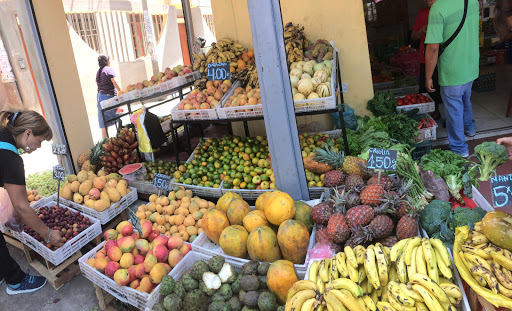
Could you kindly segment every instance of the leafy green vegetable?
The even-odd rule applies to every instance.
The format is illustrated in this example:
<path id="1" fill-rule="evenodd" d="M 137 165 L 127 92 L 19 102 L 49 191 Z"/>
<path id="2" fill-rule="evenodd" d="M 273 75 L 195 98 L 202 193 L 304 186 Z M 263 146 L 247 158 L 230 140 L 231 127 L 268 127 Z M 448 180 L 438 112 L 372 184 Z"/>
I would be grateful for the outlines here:
<path id="1" fill-rule="evenodd" d="M 347 129 L 347 137 L 349 148 L 349 155 L 357 155 L 363 152 L 368 151 L 370 147 L 377 148 L 387 148 L 391 145 L 391 141 L 388 135 L 385 131 L 379 131 L 375 128 L 371 126 L 367 127 L 361 126 L 363 127 L 359 127 L 357 131 L 354 131 Z M 344 147 L 344 141 L 342 135 L 338 140 L 342 150 Z"/>
<path id="2" fill-rule="evenodd" d="M 480 171 L 480 180 L 485 181 L 489 180 L 495 171 L 498 166 L 507 162 L 508 158 L 508 154 L 505 146 L 500 145 L 493 141 L 494 142 L 484 142 L 476 146 L 474 155 L 480 163 L 475 165 Z"/>
<path id="3" fill-rule="evenodd" d="M 395 114 L 397 106 L 397 101 L 392 92 L 388 91 L 389 92 L 384 92 L 375 94 L 374 98 L 368 101 L 367 106 L 368 110 L 369 110 L 376 116 L 382 116 L 386 115 Z"/>
<path id="4" fill-rule="evenodd" d="M 463 157 L 448 150 L 434 149 L 429 153 L 421 158 L 420 164 L 424 170 L 429 170 L 435 173 L 436 176 L 444 178 L 450 175 L 456 175 L 461 172 L 465 170 L 467 161 Z"/>
<path id="5" fill-rule="evenodd" d="M 387 132 L 390 138 L 395 140 L 402 144 L 414 145 L 416 142 L 414 138 L 418 136 L 418 132 L 417 127 L 418 123 L 415 119 L 410 118 L 407 112 L 402 112 L 397 114 L 377 117 L 364 117 L 363 120 L 362 126 L 366 128 L 373 127 L 377 130 Z"/>
<path id="6" fill-rule="evenodd" d="M 453 219 L 449 224 L 449 228 L 453 230 L 458 227 L 465 226 L 467 225 L 469 228 L 469 230 L 473 230 L 474 224 L 477 222 L 481 221 L 487 212 L 480 207 L 476 207 L 472 209 L 461 207 L 459 206 L 454 209 L 453 214 Z"/>
<path id="7" fill-rule="evenodd" d="M 466 204 L 465 203 L 463 198 L 460 192 L 463 188 L 462 177 L 460 171 L 458 174 L 454 174 L 443 177 L 450 193 L 454 199 L 462 205 Z"/>

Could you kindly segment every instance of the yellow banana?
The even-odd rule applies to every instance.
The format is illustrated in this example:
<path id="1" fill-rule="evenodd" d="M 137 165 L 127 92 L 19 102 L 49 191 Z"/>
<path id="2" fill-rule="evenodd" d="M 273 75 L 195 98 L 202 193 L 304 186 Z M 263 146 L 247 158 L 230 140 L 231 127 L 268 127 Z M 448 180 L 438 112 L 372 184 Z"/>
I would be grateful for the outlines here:
<path id="1" fill-rule="evenodd" d="M 372 291 L 368 292 L 367 288 L 368 290 L 368 280 L 367 278 L 365 279 L 359 284 L 363 291 L 365 295 L 369 295 L 371 292 Z"/>
<path id="2" fill-rule="evenodd" d="M 443 283 L 452 284 L 453 284 L 453 280 L 447 279 L 443 277 L 440 277 L 439 280 L 439 284 Z"/>
<path id="3" fill-rule="evenodd" d="M 364 259 L 365 249 L 363 246 L 359 245 L 355 247 L 354 250 L 358 264 L 359 265 L 364 265 Z"/>
<path id="4" fill-rule="evenodd" d="M 471 239 L 471 245 L 478 245 L 484 243 L 488 243 L 489 241 L 485 235 L 478 232 L 473 232 Z"/>
<path id="5" fill-rule="evenodd" d="M 329 274 L 330 260 L 331 259 L 325 258 L 321 260 L 321 261 L 319 269 L 319 275 L 323 282 L 327 282 L 329 278 Z"/>
<path id="6" fill-rule="evenodd" d="M 373 300 L 368 296 L 364 296 L 360 299 L 362 299 L 366 306 L 366 309 L 369 309 L 371 311 L 376 311 L 377 309 L 377 308 Z"/>
<path id="7" fill-rule="evenodd" d="M 483 232 L 482 226 L 480 225 L 475 224 L 474 229 L 473 227 L 473 231 L 482 232 Z"/>
<path id="8" fill-rule="evenodd" d="M 448 296 L 448 297 L 452 297 L 458 300 L 461 299 L 462 299 L 462 293 L 459 287 L 453 284 L 449 283 L 441 283 L 439 285 Z"/>
<path id="9" fill-rule="evenodd" d="M 372 287 L 372 291 L 370 295 L 371 299 L 375 302 L 373 303 L 377 303 L 379 300 L 378 294 L 376 289 Z"/>
<path id="10" fill-rule="evenodd" d="M 512 259 L 512 252 L 507 249 L 503 248 L 501 249 L 504 255 L 506 255 L 504 256 L 510 259 Z"/>
<path id="11" fill-rule="evenodd" d="M 381 286 L 386 286 L 388 282 L 388 268 L 387 263 L 383 249 L 379 246 L 380 243 L 377 243 L 374 248 L 376 260 L 377 260 L 377 265 L 379 277 L 379 279 Z"/>
<path id="12" fill-rule="evenodd" d="M 398 274 L 396 270 L 396 268 L 394 265 L 390 267 L 389 272 L 389 281 L 399 282 L 399 279 Z"/>
<path id="13" fill-rule="evenodd" d="M 459 258 L 470 272 L 472 265 L 467 261 L 463 252 L 461 250 L 459 253 Z M 482 287 L 486 287 L 487 284 L 485 280 L 481 277 L 475 277 L 475 279 Z"/>
<path id="14" fill-rule="evenodd" d="M 405 263 L 403 253 L 398 259 L 396 266 L 397 273 L 399 278 L 400 282 L 403 283 L 407 282 L 408 278 L 407 277 L 407 269 Z"/>
<path id="15" fill-rule="evenodd" d="M 317 310 L 314 311 L 325 311 L 326 307 L 325 306 L 321 304 L 321 305 L 318 306 Z M 342 311 L 344 311 L 343 309 Z"/>
<path id="16" fill-rule="evenodd" d="M 376 307 L 380 310 L 385 311 L 398 311 L 388 302 L 387 302 L 380 301 L 376 303 Z"/>
<path id="17" fill-rule="evenodd" d="M 407 265 L 407 273 L 409 278 L 416 273 L 417 273 L 416 268 L 416 260 L 411 260 L 409 265 Z M 412 251 L 411 259 L 416 257 L 417 249 L 422 246 L 416 246 Z M 406 259 L 407 257 L 403 258 Z"/>
<path id="18" fill-rule="evenodd" d="M 437 250 L 438 249 L 434 249 L 434 253 L 435 253 L 438 270 L 443 276 L 449 279 L 453 279 L 453 274 L 451 269 L 449 268 L 451 267 L 446 266 L 444 261 L 441 257 L 441 256 Z M 437 282 L 440 283 L 439 278 Z"/>
<path id="19" fill-rule="evenodd" d="M 412 298 L 415 302 L 424 302 L 424 301 L 423 297 L 416 292 L 417 291 L 412 290 L 412 286 L 411 283 L 406 284 L 402 283 L 399 284 L 401 290 L 408 296 Z"/>
<path id="20" fill-rule="evenodd" d="M 317 292 L 318 288 L 317 284 L 309 280 L 299 280 L 292 285 L 288 292 L 287 296 L 287 300 L 289 300 L 297 293 L 304 290 L 312 290 Z"/>
<path id="21" fill-rule="evenodd" d="M 414 307 L 415 305 L 415 300 L 411 297 L 406 294 L 401 288 L 399 284 L 396 282 L 390 282 L 388 285 L 388 295 L 391 295 L 395 299 L 402 305 L 408 307 Z"/>
<path id="22" fill-rule="evenodd" d="M 376 291 L 375 290 L 373 286 L 367 277 L 366 281 L 367 279 L 367 291 L 370 295 L 372 292 L 372 291 Z"/>
<path id="23" fill-rule="evenodd" d="M 432 238 L 431 237 L 430 242 L 433 248 L 437 251 L 438 251 L 446 266 L 452 268 L 452 263 L 447 249 L 445 245 L 440 239 Z"/>
<path id="24" fill-rule="evenodd" d="M 389 301 L 388 295 L 389 295 L 388 287 L 387 286 L 383 286 L 382 289 L 381 300 L 384 301 Z"/>
<path id="25" fill-rule="evenodd" d="M 490 289 L 497 294 L 499 292 L 498 289 L 498 282 L 496 278 L 492 273 L 491 271 L 480 265 L 473 265 L 470 270 L 473 275 L 475 276 L 482 277 L 486 282 Z"/>
<path id="26" fill-rule="evenodd" d="M 379 243 L 378 243 L 381 248 L 383 249 L 386 259 L 388 266 L 389 267 L 391 265 L 390 254 L 391 249 L 388 247 L 386 247 L 382 245 Z"/>
<path id="27" fill-rule="evenodd" d="M 380 283 L 379 277 L 376 265 L 376 260 L 374 250 L 372 246 L 371 248 L 371 244 L 366 250 L 364 264 L 364 266 L 366 270 L 368 279 L 375 289 L 379 290 L 381 288 Z"/>
<path id="28" fill-rule="evenodd" d="M 455 305 L 457 305 L 458 304 L 456 299 L 450 296 L 448 296 L 449 300 L 450 300 L 450 304 Z"/>
<path id="29" fill-rule="evenodd" d="M 501 253 L 493 251 L 491 251 L 490 256 L 492 256 L 492 259 L 501 266 L 511 271 L 512 271 L 512 259 L 508 258 L 504 255 Z"/>
<path id="30" fill-rule="evenodd" d="M 381 286 L 381 288 L 377 290 L 377 294 L 379 298 L 382 298 L 382 292 L 383 294 L 382 288 Z"/>
<path id="31" fill-rule="evenodd" d="M 338 270 L 340 278 L 341 277 L 345 277 L 345 278 L 349 277 L 348 270 L 348 268 L 346 264 L 346 257 L 344 253 L 342 252 L 340 252 L 336 255 L 336 259 L 335 264 Z"/>
<path id="32" fill-rule="evenodd" d="M 298 292 L 294 295 L 293 295 L 291 299 L 287 300 L 287 302 L 285 308 L 286 311 L 297 310 L 301 310 L 301 308 L 304 302 L 309 299 L 312 298 L 316 297 L 316 292 L 313 290 L 304 290 Z"/>
<path id="33" fill-rule="evenodd" d="M 466 252 L 464 255 L 468 263 L 475 265 L 480 265 L 484 267 L 489 270 L 491 270 L 491 266 L 486 260 L 479 256 L 472 253 Z"/>
<path id="34" fill-rule="evenodd" d="M 483 258 L 484 259 L 489 259 L 493 258 L 488 251 L 484 250 L 485 249 L 480 249 L 465 245 L 462 246 L 462 251 L 465 252 L 469 252 L 479 256 Z"/>
<path id="35" fill-rule="evenodd" d="M 351 263 L 347 260 L 346 264 L 348 269 L 349 275 L 349 277 L 352 281 L 357 283 L 359 280 L 359 273 L 357 267 L 353 267 Z"/>
<path id="36" fill-rule="evenodd" d="M 316 281 L 318 277 L 318 273 L 319 269 L 320 261 L 313 261 L 311 265 L 309 271 L 308 277 L 311 281 L 316 283 Z"/>
<path id="37" fill-rule="evenodd" d="M 334 294 L 337 299 L 342 302 L 343 305 L 347 307 L 350 311 L 364 311 L 364 310 L 361 306 L 358 301 L 348 290 L 342 289 L 340 290 L 332 290 L 328 293 L 330 293 Z"/>
<path id="38" fill-rule="evenodd" d="M 322 280 L 321 278 L 317 278 L 317 281 L 316 282 L 319 292 L 323 294 L 325 291 L 325 284 Z"/>
<path id="39" fill-rule="evenodd" d="M 448 303 L 449 303 L 449 301 L 448 297 L 441 287 L 433 280 L 427 276 L 426 275 L 418 274 L 418 273 L 411 276 L 409 276 L 412 284 L 419 284 L 426 288 L 431 292 L 432 292 L 439 302 Z"/>
<path id="40" fill-rule="evenodd" d="M 340 279 L 333 280 L 332 283 L 332 288 L 339 290 L 344 289 L 349 291 L 353 296 L 358 298 L 363 296 L 364 292 L 362 288 L 357 284 L 351 280 L 346 278 L 338 278 Z"/>
<path id="41" fill-rule="evenodd" d="M 357 268 L 359 265 L 355 254 L 353 250 L 350 246 L 345 246 L 344 251 L 345 254 L 347 258 L 347 261 L 351 263 L 352 266 Z"/>
<path id="42" fill-rule="evenodd" d="M 415 259 L 416 261 L 416 268 L 417 272 L 423 274 L 427 274 L 427 271 L 426 264 L 423 252 L 423 248 L 418 247 L 418 248 Z"/>
<path id="43" fill-rule="evenodd" d="M 397 242 L 397 243 L 393 245 L 390 251 L 390 259 L 393 263 L 397 261 L 398 257 L 402 252 L 404 248 L 404 246 L 411 240 L 409 239 L 404 239 Z"/>
<path id="44" fill-rule="evenodd" d="M 500 293 L 501 294 L 509 298 L 512 298 L 512 290 L 505 287 L 500 284 L 498 284 L 498 290 Z"/>
<path id="45" fill-rule="evenodd" d="M 303 304 L 300 310 L 301 311 L 311 311 L 315 309 L 320 303 L 320 302 L 315 299 L 317 298 L 311 298 L 307 300 L 306 300 Z"/>
<path id="46" fill-rule="evenodd" d="M 404 257 L 405 263 L 407 266 L 411 265 L 411 259 L 413 254 L 413 250 L 421 244 L 421 238 L 417 237 L 414 237 L 409 241 L 404 249 L 403 254 L 404 252 Z"/>
<path id="47" fill-rule="evenodd" d="M 430 311 L 443 311 L 443 309 L 441 305 L 437 299 L 432 295 L 429 292 L 426 288 L 418 284 L 415 284 L 411 287 L 420 295 L 421 295 L 424 300 L 425 305 L 429 308 Z"/>
<path id="48" fill-rule="evenodd" d="M 331 291 L 324 293 L 324 298 L 326 302 L 328 309 L 330 305 L 330 308 L 331 306 L 332 310 L 338 310 L 342 311 L 347 310 L 341 301 L 336 297 L 332 291 Z"/>
<path id="49" fill-rule="evenodd" d="M 512 281 L 512 272 L 509 270 L 503 267 L 501 267 L 502 272 L 507 280 Z"/>
<path id="50" fill-rule="evenodd" d="M 358 271 L 358 279 L 357 284 L 361 284 L 366 278 L 366 271 L 363 264 L 363 266 L 359 266 Z"/>
<path id="51" fill-rule="evenodd" d="M 340 277 L 339 276 L 338 270 L 335 263 L 336 259 L 335 255 L 331 260 L 330 273 L 330 279 L 332 280 L 334 280 Z"/>
<path id="52" fill-rule="evenodd" d="M 429 311 L 429 310 L 426 305 L 422 302 L 417 302 L 416 307 L 416 311 Z"/>
<path id="53" fill-rule="evenodd" d="M 388 298 L 389 302 L 396 310 L 401 311 L 416 311 L 416 307 L 413 307 L 405 306 L 399 303 L 396 299 L 396 298 L 391 295 Z"/>
<path id="54" fill-rule="evenodd" d="M 439 282 L 439 275 L 437 261 L 435 253 L 430 243 L 429 239 L 425 239 L 422 243 L 423 253 L 427 264 L 427 268 L 428 276 L 432 279 L 437 283 Z"/>

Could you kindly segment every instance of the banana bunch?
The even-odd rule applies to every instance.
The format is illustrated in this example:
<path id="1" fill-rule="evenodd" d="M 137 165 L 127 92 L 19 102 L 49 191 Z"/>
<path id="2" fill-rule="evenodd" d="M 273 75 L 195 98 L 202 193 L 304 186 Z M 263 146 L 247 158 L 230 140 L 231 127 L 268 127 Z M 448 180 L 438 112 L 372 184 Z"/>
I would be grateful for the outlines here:
<path id="1" fill-rule="evenodd" d="M 304 33 L 304 27 L 295 26 L 290 22 L 284 26 L 284 40 L 288 63 L 291 63 L 304 60 L 304 52 L 308 47 L 308 41 Z"/>
<path id="2" fill-rule="evenodd" d="M 245 68 L 242 70 L 236 72 L 231 75 L 232 79 L 234 79 L 240 81 L 240 82 L 243 87 L 250 86 L 254 89 L 259 88 L 259 83 L 257 71 L 257 68 L 255 64 L 252 64 L 248 66 L 250 67 Z"/>
<path id="3" fill-rule="evenodd" d="M 194 89 L 203 90 L 207 88 L 206 85 L 206 84 L 208 81 L 209 80 L 205 77 L 199 79 L 194 82 Z"/>
<path id="4" fill-rule="evenodd" d="M 483 288 L 488 289 L 497 295 L 502 295 L 512 299 L 512 252 L 506 249 L 498 247 L 490 242 L 483 233 L 481 222 L 475 224 L 474 230 L 470 232 L 467 238 L 461 247 L 460 251 L 453 255 L 458 257 L 477 284 Z"/>
<path id="5" fill-rule="evenodd" d="M 193 64 L 193 70 L 198 70 L 202 73 L 207 73 L 207 65 L 212 63 L 227 62 L 237 62 L 238 56 L 242 54 L 246 49 L 240 44 L 235 42 L 231 39 L 227 38 L 219 39 L 216 43 L 212 43 L 211 47 L 205 55 L 204 53 L 200 54 L 192 53 L 195 60 Z"/>

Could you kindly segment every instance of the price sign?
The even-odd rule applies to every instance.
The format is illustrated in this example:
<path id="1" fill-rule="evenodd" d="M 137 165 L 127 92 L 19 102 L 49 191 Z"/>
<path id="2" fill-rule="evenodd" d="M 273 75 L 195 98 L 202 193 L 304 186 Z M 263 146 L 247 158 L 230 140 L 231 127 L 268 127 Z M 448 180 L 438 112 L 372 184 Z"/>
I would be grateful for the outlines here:
<path id="1" fill-rule="evenodd" d="M 398 152 L 395 150 L 391 150 L 375 148 L 370 148 L 369 152 L 368 167 L 374 169 L 384 170 L 389 171 L 396 171 L 396 164 Z"/>
<path id="2" fill-rule="evenodd" d="M 63 155 L 67 154 L 67 150 L 66 145 L 62 144 L 52 144 L 52 153 L 58 155 Z"/>
<path id="3" fill-rule="evenodd" d="M 155 173 L 154 176 L 153 183 L 153 187 L 161 189 L 166 191 L 169 190 L 170 178 L 170 176 L 157 173 Z"/>
<path id="4" fill-rule="evenodd" d="M 230 63 L 228 62 L 225 62 L 221 63 L 216 63 L 208 64 L 208 79 L 209 81 L 218 80 L 225 80 L 230 78 Z"/>
<path id="5" fill-rule="evenodd" d="M 495 176 L 490 179 L 491 190 L 493 202 L 493 206 L 498 207 L 502 207 L 507 206 L 512 204 L 512 174 L 508 174 L 510 175 Z"/>
<path id="6" fill-rule="evenodd" d="M 59 165 L 57 165 L 53 167 L 53 179 L 60 181 L 64 181 L 65 179 L 65 172 L 64 168 Z"/>

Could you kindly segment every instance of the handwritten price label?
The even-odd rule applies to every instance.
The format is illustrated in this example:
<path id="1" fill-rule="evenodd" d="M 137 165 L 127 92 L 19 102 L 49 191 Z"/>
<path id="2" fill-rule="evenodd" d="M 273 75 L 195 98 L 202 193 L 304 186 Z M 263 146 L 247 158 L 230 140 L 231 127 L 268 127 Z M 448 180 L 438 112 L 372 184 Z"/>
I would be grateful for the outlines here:
<path id="1" fill-rule="evenodd" d="M 53 179 L 55 180 L 64 181 L 65 179 L 65 172 L 64 168 L 59 165 L 57 165 L 53 167 Z"/>
<path id="2" fill-rule="evenodd" d="M 369 152 L 368 167 L 374 169 L 378 169 L 388 171 L 396 171 L 396 164 L 398 152 L 395 150 L 391 150 L 375 148 L 370 148 Z"/>
<path id="3" fill-rule="evenodd" d="M 512 174 L 507 175 L 491 177 L 490 181 L 493 204 L 494 207 L 502 207 L 506 206 L 511 205 L 512 193 Z"/>
<path id="4" fill-rule="evenodd" d="M 154 173 L 153 186 L 153 187 L 167 191 L 168 189 L 169 191 L 170 177 L 170 176 L 162 174 L 156 173 L 155 175 Z"/>
<path id="5" fill-rule="evenodd" d="M 230 78 L 230 63 L 226 62 L 222 62 L 224 63 L 216 63 L 208 64 L 208 79 L 209 81 L 220 80 L 225 80 Z"/>
<path id="6" fill-rule="evenodd" d="M 52 153 L 58 155 L 63 155 L 67 154 L 67 150 L 66 145 L 62 144 L 52 144 Z"/>

